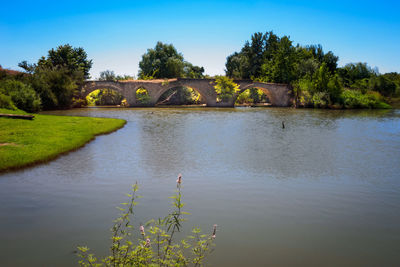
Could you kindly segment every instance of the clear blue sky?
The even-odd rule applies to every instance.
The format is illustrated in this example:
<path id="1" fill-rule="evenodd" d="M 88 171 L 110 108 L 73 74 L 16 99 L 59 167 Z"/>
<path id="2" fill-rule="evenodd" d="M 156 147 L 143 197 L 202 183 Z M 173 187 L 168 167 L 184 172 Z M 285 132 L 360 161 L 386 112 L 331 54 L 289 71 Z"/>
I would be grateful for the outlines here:
<path id="1" fill-rule="evenodd" d="M 321 44 L 326 52 L 330 50 L 340 57 L 339 66 L 351 62 L 366 62 L 373 67 L 378 67 L 381 73 L 396 71 L 400 73 L 400 1 L 306 1 L 233 1 L 131 1 L 41 1 L 37 1 L 2 1 L 0 8 L 0 64 L 6 68 L 18 69 L 17 64 L 23 60 L 34 63 L 50 49 L 66 43 L 84 48 L 94 63 L 91 72 L 92 77 L 96 78 L 101 70 L 112 69 L 118 74 L 137 74 L 139 61 L 148 48 L 154 47 L 157 41 L 171 43 L 184 55 L 185 59 L 196 65 L 204 66 L 207 74 L 223 74 L 226 57 L 235 51 L 239 51 L 251 34 L 259 31 L 263 32 L 272 30 L 279 35 L 289 35 L 294 42 L 304 45 L 311 44 Z"/>

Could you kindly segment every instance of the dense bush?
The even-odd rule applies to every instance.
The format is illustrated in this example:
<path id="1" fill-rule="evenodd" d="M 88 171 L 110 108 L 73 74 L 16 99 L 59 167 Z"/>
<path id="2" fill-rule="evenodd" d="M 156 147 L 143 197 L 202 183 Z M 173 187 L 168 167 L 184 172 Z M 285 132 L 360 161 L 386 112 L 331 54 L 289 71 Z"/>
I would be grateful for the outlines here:
<path id="1" fill-rule="evenodd" d="M 380 94 L 376 92 L 368 92 L 364 94 L 359 90 L 344 90 L 341 96 L 344 108 L 390 108 L 390 105 L 387 104 L 382 101 L 382 98 Z"/>
<path id="2" fill-rule="evenodd" d="M 10 96 L 0 93 L 0 108 L 8 109 L 12 110 L 15 110 L 16 108 Z"/>
<path id="3" fill-rule="evenodd" d="M 84 103 L 80 100 L 80 96 L 78 89 L 85 79 L 89 79 L 89 71 L 92 65 L 92 61 L 87 59 L 87 55 L 83 48 L 74 48 L 67 44 L 48 51 L 47 57 L 40 58 L 36 64 L 28 64 L 25 60 L 18 65 L 30 74 L 27 80 L 31 85 L 34 90 L 38 93 L 41 99 L 43 109 L 69 108 L 77 104 L 78 106 Z"/>
<path id="4" fill-rule="evenodd" d="M 32 76 L 31 80 L 32 82 L 32 86 L 38 93 L 41 97 L 44 109 L 68 108 L 72 106 L 73 102 L 73 98 L 78 88 L 78 81 L 82 81 L 82 72 L 75 72 L 74 74 L 70 74 L 68 70 L 64 68 L 46 69 L 38 68 Z"/>
<path id="5" fill-rule="evenodd" d="M 35 91 L 31 86 L 24 83 L 20 81 L 8 79 L 0 82 L 0 93 L 9 96 L 11 99 L 13 104 L 18 108 L 27 112 L 35 112 L 40 110 L 41 105 L 41 101 L 39 97 Z M 3 100 L 7 100 L 4 98 L 3 96 Z"/>
<path id="6" fill-rule="evenodd" d="M 150 97 L 147 90 L 143 88 L 139 88 L 136 92 L 136 98 L 137 102 L 143 105 L 146 105 L 150 103 Z"/>
<path id="7" fill-rule="evenodd" d="M 327 92 L 317 92 L 313 94 L 311 100 L 314 107 L 319 108 L 325 108 L 329 106 L 331 102 L 330 99 L 330 98 Z"/>
<path id="8" fill-rule="evenodd" d="M 254 102 L 250 95 L 250 90 L 246 90 L 240 94 L 239 95 L 236 100 L 235 104 L 239 104 L 252 103 Z"/>
<path id="9" fill-rule="evenodd" d="M 396 82 L 383 75 L 381 75 L 371 80 L 370 86 L 371 90 L 372 90 L 376 91 L 385 96 L 391 96 L 395 94 L 397 85 L 396 86 Z"/>
<path id="10" fill-rule="evenodd" d="M 217 94 L 217 101 L 223 102 L 227 102 L 232 99 L 233 95 L 239 92 L 240 91 L 239 86 L 239 85 L 232 81 L 234 80 L 230 78 L 225 76 L 216 76 L 215 82 L 215 86 L 214 87 Z"/>
<path id="11" fill-rule="evenodd" d="M 297 105 L 307 107 L 313 106 L 311 107 L 325 108 L 340 102 L 341 100 L 342 86 L 337 75 L 332 74 L 329 70 L 327 63 L 322 63 L 320 67 L 315 71 L 312 77 L 308 75 L 300 79 L 293 84 L 295 96 L 297 101 Z"/>
<path id="12" fill-rule="evenodd" d="M 288 36 L 279 37 L 272 32 L 261 33 L 257 32 L 252 35 L 250 40 L 245 42 L 241 50 L 227 57 L 226 66 L 226 76 L 244 79 L 253 79 L 265 82 L 286 83 L 293 86 L 294 92 L 295 105 L 309 107 L 337 107 L 342 106 L 342 94 L 343 88 L 359 89 L 369 103 L 374 101 L 368 93 L 370 90 L 375 91 L 386 97 L 400 96 L 400 74 L 396 73 L 380 74 L 376 68 L 371 68 L 365 63 L 350 63 L 341 68 L 337 68 L 338 57 L 331 52 L 324 52 L 321 45 L 302 46 L 298 44 L 294 45 Z M 367 106 L 371 107 L 384 106 L 380 104 L 374 105 L 370 103 Z M 355 99 L 362 100 L 358 93 L 353 93 L 358 95 Z M 380 99 L 378 103 L 383 103 L 386 99 Z M 359 103 L 360 107 L 367 105 Z"/>

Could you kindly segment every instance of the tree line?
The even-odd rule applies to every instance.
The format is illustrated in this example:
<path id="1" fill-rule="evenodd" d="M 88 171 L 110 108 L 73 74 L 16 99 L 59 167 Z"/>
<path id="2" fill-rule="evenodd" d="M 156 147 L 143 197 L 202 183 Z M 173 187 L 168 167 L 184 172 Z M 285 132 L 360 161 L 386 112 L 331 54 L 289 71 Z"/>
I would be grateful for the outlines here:
<path id="1" fill-rule="evenodd" d="M 288 36 L 279 37 L 271 31 L 264 33 L 258 32 L 253 34 L 240 50 L 227 57 L 224 76 L 211 77 L 205 74 L 203 67 L 194 65 L 184 59 L 183 55 L 171 44 L 157 43 L 155 47 L 147 50 L 139 63 L 138 79 L 194 78 L 216 78 L 215 88 L 219 101 L 226 101 L 239 91 L 232 79 L 250 79 L 258 81 L 289 84 L 294 90 L 294 105 L 298 107 L 343 108 L 385 108 L 387 99 L 400 96 L 400 74 L 396 73 L 380 74 L 377 69 L 373 69 L 365 63 L 350 63 L 342 67 L 338 67 L 338 57 L 331 51 L 325 52 L 321 45 L 294 45 Z M 89 73 L 93 62 L 89 59 L 84 49 L 80 47 L 76 48 L 66 44 L 50 50 L 33 65 L 23 60 L 18 66 L 26 71 L 23 73 L 6 71 L 0 68 L 0 108 L 18 108 L 32 113 L 42 109 L 62 109 L 88 105 L 88 98 L 82 98 L 80 89 L 86 79 L 90 78 Z M 173 92 L 167 92 L 161 100 L 188 104 L 199 103 L 200 97 L 192 88 L 179 88 Z M 98 104 L 114 104 L 121 101 L 122 97 L 112 90 L 104 90 L 94 95 L 89 101 Z M 266 96 L 254 87 L 237 98 L 240 103 L 266 101 Z M 124 75 L 116 75 L 112 70 L 106 70 L 100 73 L 100 80 L 114 81 L 134 79 L 134 76 Z M 138 98 L 146 100 L 146 91 L 140 91 Z"/>
<path id="2" fill-rule="evenodd" d="M 377 69 L 373 69 L 365 63 L 350 63 L 342 67 L 337 67 L 338 57 L 331 51 L 325 52 L 321 45 L 302 46 L 298 44 L 294 45 L 288 36 L 279 37 L 271 31 L 264 33 L 258 32 L 253 34 L 250 40 L 245 42 L 241 50 L 227 57 L 226 66 L 226 75 L 231 78 L 250 79 L 267 82 L 290 84 L 294 90 L 295 106 L 312 107 L 367 108 L 380 108 L 389 107 L 384 102 L 387 97 L 400 96 L 400 74 L 396 73 L 380 74 Z"/>
<path id="3" fill-rule="evenodd" d="M 17 65 L 25 70 L 25 73 L 10 74 L 5 70 L 0 70 L 0 107 L 14 107 L 30 112 L 35 112 L 44 109 L 62 109 L 82 106 L 86 102 L 80 98 L 80 93 L 79 89 L 83 82 L 90 77 L 89 72 L 92 65 L 92 60 L 87 59 L 87 54 L 83 48 L 74 48 L 67 44 L 48 51 L 48 55 L 39 59 L 37 63 L 31 64 L 26 61 L 23 61 Z"/>

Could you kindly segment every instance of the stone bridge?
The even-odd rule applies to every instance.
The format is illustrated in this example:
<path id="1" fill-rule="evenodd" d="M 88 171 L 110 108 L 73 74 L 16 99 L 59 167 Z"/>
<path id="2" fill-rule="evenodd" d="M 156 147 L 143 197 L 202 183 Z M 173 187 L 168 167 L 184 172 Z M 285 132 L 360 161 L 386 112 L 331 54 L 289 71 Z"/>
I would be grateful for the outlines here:
<path id="1" fill-rule="evenodd" d="M 257 82 L 250 80 L 235 80 L 233 81 L 239 85 L 240 91 L 228 102 L 217 102 L 217 94 L 215 91 L 215 79 L 199 79 L 177 78 L 177 79 L 143 80 L 111 81 L 86 81 L 82 88 L 82 97 L 85 97 L 96 89 L 111 89 L 120 93 L 127 101 L 130 106 L 144 106 L 136 98 L 136 91 L 141 88 L 146 89 L 150 99 L 146 106 L 154 106 L 159 100 L 162 95 L 169 89 L 181 87 L 189 87 L 197 91 L 201 96 L 206 105 L 210 107 L 233 107 L 238 95 L 247 89 L 252 88 L 257 88 L 262 90 L 268 97 L 272 106 L 286 107 L 291 105 L 292 89 L 286 84 L 281 84 Z"/>

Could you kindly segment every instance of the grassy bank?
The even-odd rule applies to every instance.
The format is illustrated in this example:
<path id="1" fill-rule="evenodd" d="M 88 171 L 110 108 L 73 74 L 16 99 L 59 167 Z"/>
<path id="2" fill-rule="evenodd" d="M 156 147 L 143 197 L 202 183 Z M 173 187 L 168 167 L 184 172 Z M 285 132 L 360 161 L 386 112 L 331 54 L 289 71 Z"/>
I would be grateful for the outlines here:
<path id="1" fill-rule="evenodd" d="M 109 133 L 124 126 L 125 120 L 105 118 L 80 117 L 64 116 L 40 115 L 35 115 L 35 119 L 31 121 L 27 120 L 4 118 L 0 118 L 0 172 L 23 167 L 51 160 L 63 153 L 79 148 L 91 140 L 97 135 Z M 0 109 L 0 113 L 17 114 L 25 114 L 21 111 L 15 111 Z"/>

